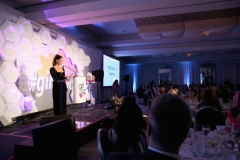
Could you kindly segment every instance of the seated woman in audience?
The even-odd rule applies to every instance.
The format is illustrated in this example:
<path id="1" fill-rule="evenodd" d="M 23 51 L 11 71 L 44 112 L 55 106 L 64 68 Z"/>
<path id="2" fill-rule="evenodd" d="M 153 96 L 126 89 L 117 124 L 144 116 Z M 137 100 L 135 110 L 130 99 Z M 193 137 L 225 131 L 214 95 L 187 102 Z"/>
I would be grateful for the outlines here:
<path id="1" fill-rule="evenodd" d="M 159 85 L 156 93 L 157 96 L 162 94 L 166 93 L 166 87 L 161 85 Z"/>
<path id="2" fill-rule="evenodd" d="M 178 95 L 177 90 L 173 89 L 169 89 L 167 93 L 168 94 Z"/>
<path id="3" fill-rule="evenodd" d="M 210 106 L 214 107 L 219 111 L 221 112 L 222 110 L 221 106 L 219 104 L 216 94 L 210 90 L 206 90 L 204 93 L 204 95 L 203 102 L 198 105 L 198 109 L 204 106 Z"/>
<path id="4" fill-rule="evenodd" d="M 185 100 L 189 100 L 188 101 L 190 100 L 191 101 L 197 101 L 198 99 L 199 98 L 195 96 L 194 90 L 190 90 L 189 93 L 189 95 L 185 97 Z"/>
<path id="5" fill-rule="evenodd" d="M 143 119 L 141 110 L 137 104 L 131 99 L 133 98 L 126 97 L 123 103 L 119 109 L 113 125 L 112 129 L 109 130 L 109 139 L 110 141 L 113 145 L 115 151 L 131 152 L 140 153 L 141 151 L 139 144 L 139 136 L 142 132 L 142 130 L 144 127 L 144 121 Z"/>
<path id="6" fill-rule="evenodd" d="M 240 94 L 239 96 L 240 92 L 240 91 L 237 91 L 235 94 L 235 95 L 233 99 L 233 105 L 235 105 L 231 108 L 232 109 L 228 111 L 226 122 L 226 125 L 230 125 L 234 127 L 236 129 L 240 129 Z"/>
<path id="7" fill-rule="evenodd" d="M 147 86 L 147 89 L 144 93 L 144 105 L 148 105 L 147 104 L 148 99 L 153 99 L 155 96 L 155 94 L 153 90 L 149 88 L 151 87 L 149 86 Z"/>
<path id="8" fill-rule="evenodd" d="M 216 93 L 217 98 L 219 98 L 220 94 L 218 87 L 215 85 L 213 85 L 211 89 L 212 91 Z"/>

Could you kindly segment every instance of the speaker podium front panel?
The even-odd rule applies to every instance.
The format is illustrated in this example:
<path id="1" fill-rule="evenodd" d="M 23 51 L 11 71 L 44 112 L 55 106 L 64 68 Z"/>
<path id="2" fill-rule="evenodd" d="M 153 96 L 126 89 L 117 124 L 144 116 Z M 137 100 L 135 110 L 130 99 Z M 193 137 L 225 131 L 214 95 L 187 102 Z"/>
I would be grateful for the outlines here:
<path id="1" fill-rule="evenodd" d="M 73 103 L 82 103 L 86 102 L 86 77 L 79 76 L 75 76 L 74 78 L 73 76 Z"/>

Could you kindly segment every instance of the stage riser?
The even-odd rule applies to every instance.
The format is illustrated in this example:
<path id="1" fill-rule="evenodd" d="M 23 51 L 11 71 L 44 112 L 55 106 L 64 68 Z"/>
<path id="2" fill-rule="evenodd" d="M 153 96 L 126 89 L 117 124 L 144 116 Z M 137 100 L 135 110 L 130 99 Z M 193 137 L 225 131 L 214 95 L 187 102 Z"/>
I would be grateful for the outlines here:
<path id="1" fill-rule="evenodd" d="M 37 159 L 40 157 L 46 159 L 49 157 L 47 155 L 51 155 L 51 160 L 52 158 L 57 159 L 55 158 L 60 159 L 63 157 L 58 157 L 58 151 L 55 152 L 53 151 L 46 154 L 44 151 L 44 149 L 42 150 L 33 146 L 33 139 L 28 139 L 15 144 L 14 149 L 14 159 L 20 160 L 25 159 L 23 160 Z M 98 129 L 104 127 L 108 129 L 112 126 L 113 121 L 114 120 L 110 119 L 103 118 L 77 131 L 75 137 L 76 151 L 82 146 L 92 140 L 96 138 Z M 53 119 L 58 121 L 60 117 L 51 118 L 49 117 L 43 117 L 43 121 L 47 123 L 48 122 L 52 122 Z M 67 155 L 68 153 L 68 159 L 75 159 L 78 157 L 72 157 L 70 156 L 75 155 L 77 156 L 77 154 L 73 154 L 72 150 L 66 151 Z M 45 158 L 44 155 L 46 155 L 47 156 Z"/>

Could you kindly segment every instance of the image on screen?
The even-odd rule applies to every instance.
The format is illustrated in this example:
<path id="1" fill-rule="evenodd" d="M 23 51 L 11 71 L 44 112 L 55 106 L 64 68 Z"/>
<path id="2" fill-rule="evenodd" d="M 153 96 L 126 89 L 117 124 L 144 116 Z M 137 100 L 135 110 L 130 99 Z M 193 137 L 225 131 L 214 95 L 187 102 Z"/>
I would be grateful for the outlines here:
<path id="1" fill-rule="evenodd" d="M 103 84 L 104 87 L 111 86 L 112 86 L 113 82 L 117 79 L 119 82 L 120 83 L 119 75 L 120 73 L 120 68 L 119 61 L 103 54 L 103 69 L 104 73 Z"/>

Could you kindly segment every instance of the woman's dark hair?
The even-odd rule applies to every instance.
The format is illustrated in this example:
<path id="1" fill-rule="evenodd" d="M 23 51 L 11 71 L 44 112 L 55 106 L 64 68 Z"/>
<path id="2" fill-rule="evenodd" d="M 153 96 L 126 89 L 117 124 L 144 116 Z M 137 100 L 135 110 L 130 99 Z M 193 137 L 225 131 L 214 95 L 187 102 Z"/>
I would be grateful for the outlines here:
<path id="1" fill-rule="evenodd" d="M 60 55 L 56 54 L 54 58 L 53 59 L 52 66 L 55 66 L 56 65 L 56 61 L 62 58 L 64 58 Z"/>
<path id="2" fill-rule="evenodd" d="M 206 102 L 212 102 L 217 100 L 217 98 L 216 94 L 209 90 L 206 90 L 204 94 L 203 101 Z"/>
<path id="3" fill-rule="evenodd" d="M 118 80 L 116 79 L 113 83 L 113 85 L 117 84 L 118 86 Z"/>
<path id="4" fill-rule="evenodd" d="M 142 115 L 142 111 L 132 98 L 128 97 L 126 97 L 123 103 L 119 109 L 113 125 L 113 127 L 116 132 L 118 136 L 117 144 L 120 150 L 125 151 L 127 151 L 128 148 L 132 148 L 133 150 L 137 152 L 137 145 L 140 132 L 141 133 L 144 123 L 144 121 Z"/>

